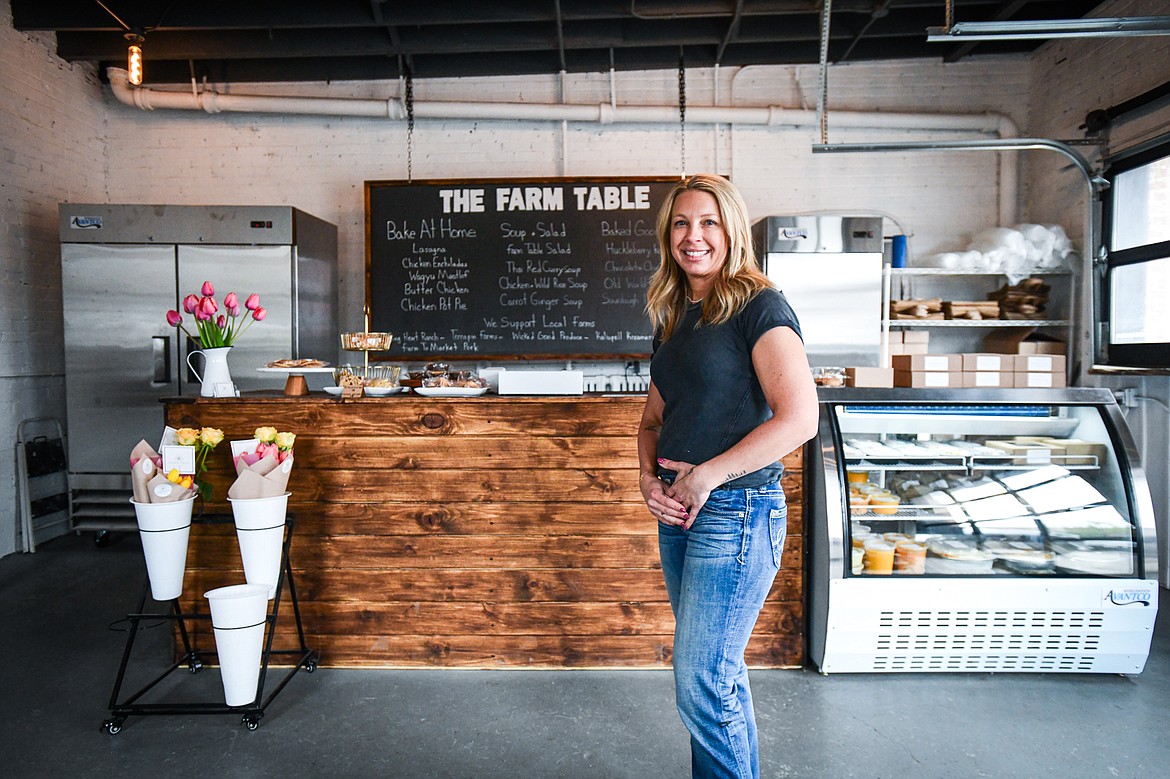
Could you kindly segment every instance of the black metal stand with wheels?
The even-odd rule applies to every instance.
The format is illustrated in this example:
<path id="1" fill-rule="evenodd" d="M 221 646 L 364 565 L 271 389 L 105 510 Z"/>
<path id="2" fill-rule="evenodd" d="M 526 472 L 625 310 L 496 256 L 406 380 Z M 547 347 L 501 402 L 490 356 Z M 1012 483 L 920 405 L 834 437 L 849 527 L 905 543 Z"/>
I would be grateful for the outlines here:
<path id="1" fill-rule="evenodd" d="M 313 674 L 319 661 L 319 653 L 306 646 L 289 554 L 295 519 L 293 515 L 287 515 L 280 568 L 276 590 L 266 621 L 266 635 L 255 698 L 252 703 L 241 706 L 231 706 L 217 702 L 190 702 L 186 703 L 140 702 L 144 696 L 172 673 L 184 665 L 192 675 L 203 669 L 203 661 L 191 645 L 186 624 L 187 620 L 211 620 L 210 613 L 184 614 L 177 598 L 171 602 L 167 613 L 143 613 L 150 590 L 150 583 L 147 577 L 136 611 L 126 616 L 131 625 L 109 703 L 110 717 L 104 721 L 102 727 L 111 734 L 119 734 L 126 719 L 132 715 L 212 714 L 242 714 L 242 724 L 252 731 L 257 729 L 266 708 L 300 669 Z M 143 620 L 175 620 L 185 653 L 160 675 L 119 703 L 119 698 L 137 633 Z M 287 584 L 300 648 L 286 649 L 272 649 L 283 590 Z M 297 661 L 266 698 L 264 693 L 268 667 L 273 656 L 293 656 Z M 194 524 L 228 524 L 234 521 L 229 517 L 204 517 Z"/>

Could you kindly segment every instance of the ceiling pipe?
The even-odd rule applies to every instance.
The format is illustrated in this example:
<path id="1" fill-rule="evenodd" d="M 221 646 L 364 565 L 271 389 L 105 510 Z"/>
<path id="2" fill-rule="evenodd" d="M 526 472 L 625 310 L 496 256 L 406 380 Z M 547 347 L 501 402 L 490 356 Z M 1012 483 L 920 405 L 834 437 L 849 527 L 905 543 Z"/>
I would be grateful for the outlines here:
<path id="1" fill-rule="evenodd" d="M 401 98 L 332 98 L 297 96 L 269 96 L 225 94 L 206 89 L 196 94 L 130 86 L 126 70 L 113 67 L 106 69 L 113 94 L 120 102 L 145 110 L 168 109 L 204 111 L 208 113 L 235 112 L 340 116 L 406 120 L 406 110 Z M 436 119 L 593 122 L 598 124 L 631 123 L 676 124 L 678 119 L 677 105 L 633 106 L 608 103 L 592 104 L 493 102 L 414 101 L 414 118 Z M 881 111 L 837 111 L 832 112 L 835 127 L 893 130 L 925 130 L 978 133 L 1005 139 L 1018 137 L 1018 127 L 1009 117 L 991 112 L 964 114 L 935 114 Z M 819 122 L 818 111 L 774 106 L 748 107 L 720 106 L 687 106 L 687 122 L 698 124 L 720 124 L 816 128 Z M 1015 224 L 1018 175 L 1014 165 L 1004 165 L 1001 173 L 999 215 L 1001 224 Z"/>
<path id="2" fill-rule="evenodd" d="M 200 110 L 210 113 L 243 112 L 346 116 L 406 120 L 405 106 L 400 98 L 333 98 L 294 96 L 257 96 L 225 94 L 206 89 L 197 94 L 131 87 L 125 69 L 110 67 L 107 71 L 112 91 L 120 102 L 145 110 L 167 109 Z M 612 123 L 676 123 L 679 115 L 676 105 L 642 106 L 597 104 L 490 102 L 414 101 L 414 118 L 492 120 L 562 121 Z M 966 114 L 932 114 L 879 111 L 834 111 L 834 122 L 847 127 L 875 129 L 928 129 L 989 134 L 1004 138 L 1018 136 L 1016 124 L 1008 117 L 990 112 Z M 776 126 L 816 126 L 816 111 L 778 106 L 741 107 L 719 106 L 688 106 L 687 120 L 706 124 L 723 123 Z"/>

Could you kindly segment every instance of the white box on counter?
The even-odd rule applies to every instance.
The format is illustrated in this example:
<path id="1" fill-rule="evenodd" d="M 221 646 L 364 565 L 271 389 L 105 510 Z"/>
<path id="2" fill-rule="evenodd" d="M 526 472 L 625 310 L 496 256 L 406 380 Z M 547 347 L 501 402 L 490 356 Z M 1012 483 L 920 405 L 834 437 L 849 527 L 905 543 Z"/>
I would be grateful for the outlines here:
<path id="1" fill-rule="evenodd" d="M 959 372 L 963 370 L 961 356 L 957 354 L 917 354 L 913 355 L 891 355 L 891 364 L 895 371 Z"/>
<path id="2" fill-rule="evenodd" d="M 1064 373 L 1066 369 L 1066 357 L 1062 355 L 1030 354 L 1013 355 L 1014 362 L 1014 370 L 1018 372 L 1035 372 Z"/>
<path id="3" fill-rule="evenodd" d="M 1010 372 L 1014 370 L 1016 356 L 991 353 L 962 353 L 962 371 L 979 371 Z M 1003 386 L 1012 386 L 1010 383 Z"/>
<path id="4" fill-rule="evenodd" d="M 1066 388 L 1066 378 L 1064 373 L 1050 373 L 1035 371 L 1017 371 L 1013 374 L 1016 388 Z"/>
<path id="5" fill-rule="evenodd" d="M 977 370 L 979 371 L 962 371 L 962 386 L 966 388 L 1011 388 L 1015 386 L 1014 373 L 1009 371 Z"/>
<path id="6" fill-rule="evenodd" d="M 583 371 L 577 370 L 499 370 L 498 375 L 498 393 L 502 395 L 515 394 L 556 395 L 581 395 L 584 391 L 584 378 Z"/>

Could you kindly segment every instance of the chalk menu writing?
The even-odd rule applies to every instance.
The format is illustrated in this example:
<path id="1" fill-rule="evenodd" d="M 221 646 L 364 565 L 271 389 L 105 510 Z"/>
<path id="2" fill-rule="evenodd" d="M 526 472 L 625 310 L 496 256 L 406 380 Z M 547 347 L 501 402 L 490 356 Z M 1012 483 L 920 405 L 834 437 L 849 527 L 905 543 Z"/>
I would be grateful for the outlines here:
<path id="1" fill-rule="evenodd" d="M 561 357 L 603 357 L 648 354 L 651 349 L 650 324 L 644 312 L 646 287 L 660 260 L 655 227 L 659 208 L 676 179 L 572 179 L 552 180 L 484 180 L 411 183 L 367 182 L 367 287 L 371 329 L 395 334 L 388 358 Z"/>

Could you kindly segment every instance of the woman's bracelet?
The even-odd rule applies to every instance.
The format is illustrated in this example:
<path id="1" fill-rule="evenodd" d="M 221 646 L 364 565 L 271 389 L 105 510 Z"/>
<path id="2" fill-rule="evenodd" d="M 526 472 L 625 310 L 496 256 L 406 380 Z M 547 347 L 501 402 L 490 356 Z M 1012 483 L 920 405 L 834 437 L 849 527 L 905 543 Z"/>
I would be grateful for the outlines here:
<path id="1" fill-rule="evenodd" d="M 657 474 L 649 471 L 642 470 L 640 472 L 639 481 L 643 476 L 648 476 L 656 480 L 660 480 Z"/>

